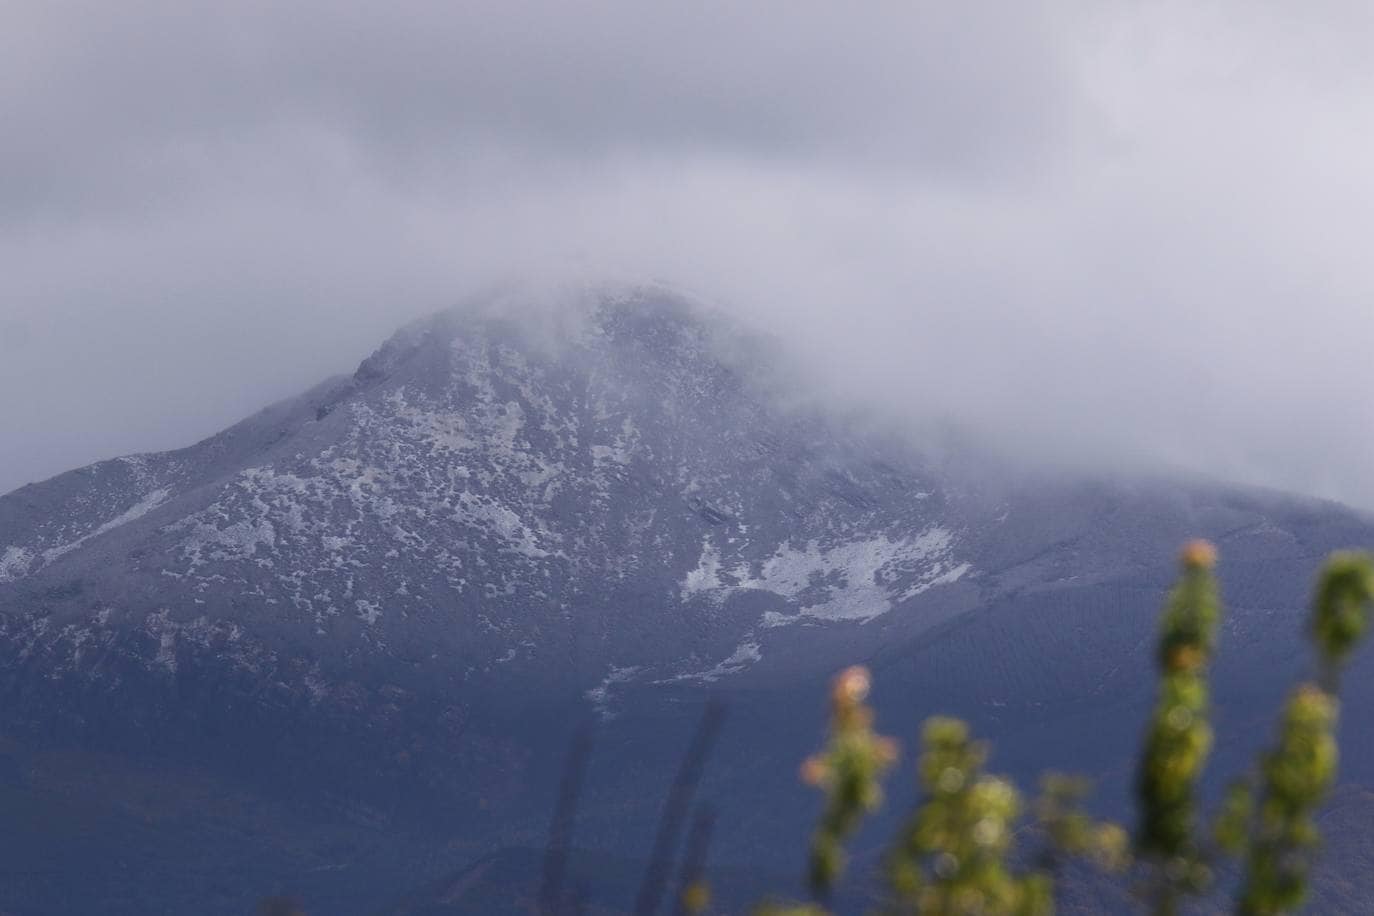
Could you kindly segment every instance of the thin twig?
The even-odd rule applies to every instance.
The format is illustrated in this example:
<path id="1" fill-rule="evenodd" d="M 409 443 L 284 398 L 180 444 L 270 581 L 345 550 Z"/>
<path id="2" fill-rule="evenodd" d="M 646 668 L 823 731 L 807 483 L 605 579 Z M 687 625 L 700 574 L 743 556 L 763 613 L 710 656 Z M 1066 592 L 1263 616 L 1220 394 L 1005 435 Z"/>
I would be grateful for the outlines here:
<path id="1" fill-rule="evenodd" d="M 558 802 L 551 822 L 539 896 L 539 911 L 546 916 L 557 916 L 561 906 L 562 885 L 565 878 L 569 847 L 574 827 L 581 790 L 593 742 L 594 724 L 589 721 L 581 725 L 573 735 L 565 762 L 560 783 Z"/>
<path id="2" fill-rule="evenodd" d="M 707 858 L 715 819 L 713 810 L 707 805 L 700 805 L 688 833 L 678 887 L 678 891 L 674 911 L 675 916 L 690 916 L 691 912 L 688 907 L 689 892 L 704 880 Z"/>
<path id="3" fill-rule="evenodd" d="M 637 916 L 653 916 L 659 906 L 681 830 L 697 786 L 724 719 L 725 707 L 718 699 L 712 698 L 708 702 L 665 801 L 651 855 L 632 912 Z"/>

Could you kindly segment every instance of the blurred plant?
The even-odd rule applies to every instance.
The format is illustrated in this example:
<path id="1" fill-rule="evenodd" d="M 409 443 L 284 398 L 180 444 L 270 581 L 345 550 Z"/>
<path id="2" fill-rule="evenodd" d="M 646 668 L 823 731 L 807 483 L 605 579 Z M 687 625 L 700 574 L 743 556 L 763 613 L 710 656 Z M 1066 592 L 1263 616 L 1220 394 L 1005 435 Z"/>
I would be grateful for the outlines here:
<path id="1" fill-rule="evenodd" d="M 829 911 L 823 906 L 819 904 L 807 903 L 800 904 L 792 903 L 783 904 L 769 902 L 756 907 L 753 912 L 755 916 L 829 916 Z"/>
<path id="2" fill-rule="evenodd" d="M 1374 559 L 1368 554 L 1341 551 L 1330 557 L 1319 579 L 1310 629 L 1310 634 L 1318 650 L 1323 690 L 1334 695 L 1338 690 L 1340 669 L 1348 659 L 1351 652 L 1368 628 L 1371 604 L 1374 600 Z"/>
<path id="3" fill-rule="evenodd" d="M 826 797 L 821 818 L 812 836 L 808 870 L 808 881 L 815 903 L 803 904 L 768 902 L 754 909 L 756 916 L 824 916 L 835 885 L 846 867 L 845 841 L 856 831 L 864 816 L 878 807 L 882 800 L 881 777 L 898 758 L 896 742 L 873 732 L 873 713 L 866 701 L 871 683 L 868 669 L 855 665 L 841 672 L 833 681 L 830 694 L 831 715 L 827 747 L 801 764 L 801 780 L 822 790 Z"/>
<path id="4" fill-rule="evenodd" d="M 923 730 L 923 752 L 918 764 L 918 777 L 925 797 L 900 838 L 888 867 L 893 913 L 926 913 L 1035 914 L 1052 912 L 1052 892 L 1048 875 L 1034 874 L 1020 879 L 1010 871 L 1006 858 L 1014 843 L 1013 827 L 1022 807 L 1017 791 L 1007 780 L 982 773 L 987 748 L 971 739 L 966 724 L 956 719 L 938 717 L 927 720 Z"/>
<path id="5" fill-rule="evenodd" d="M 1334 782 L 1339 758 L 1335 731 L 1340 705 L 1335 695 L 1341 668 L 1367 628 L 1374 596 L 1374 562 L 1365 554 L 1337 553 L 1329 559 L 1318 582 L 1310 629 L 1319 657 L 1320 683 L 1304 683 L 1295 688 L 1283 711 L 1277 743 L 1261 760 L 1259 771 L 1259 798 L 1257 804 L 1247 782 L 1231 788 L 1216 829 L 1220 844 L 1234 854 L 1248 852 L 1245 875 L 1238 901 L 1238 912 L 1260 916 L 1291 912 L 1306 902 L 1308 878 L 1319 837 L 1314 816 Z"/>
<path id="6" fill-rule="evenodd" d="M 1216 550 L 1204 540 L 1187 544 L 1181 556 L 1181 577 L 1170 596 L 1162 618 L 1157 660 L 1161 676 L 1157 700 L 1148 725 L 1136 779 L 1140 817 L 1135 840 L 1136 855 L 1153 869 L 1147 890 L 1152 911 L 1159 914 L 1176 913 L 1179 897 L 1203 889 L 1211 875 L 1195 837 L 1195 788 L 1214 739 L 1209 720 L 1208 666 L 1214 647 L 1221 605 L 1213 572 Z"/>
<path id="7" fill-rule="evenodd" d="M 1337 750 L 1333 729 L 1336 721 L 1337 700 L 1311 684 L 1298 687 L 1284 710 L 1278 743 L 1265 757 L 1262 766 L 1262 796 L 1253 816 L 1246 877 L 1239 896 L 1239 912 L 1250 914 L 1277 914 L 1294 910 L 1304 902 L 1312 852 L 1319 839 L 1313 815 L 1330 786 L 1336 772 Z"/>
<path id="8" fill-rule="evenodd" d="M 821 788 L 826 794 L 826 803 L 818 826 L 812 837 L 808 880 L 814 899 L 823 904 L 827 901 L 846 864 L 843 842 L 856 830 L 864 815 L 876 809 L 882 801 L 881 776 L 897 759 L 897 745 L 892 739 L 877 735 L 872 728 L 873 712 L 865 702 L 870 688 L 870 675 L 866 668 L 855 666 L 840 673 L 833 682 L 831 693 L 831 718 L 829 743 L 823 752 L 808 759 L 802 766 L 802 777 L 805 782 Z"/>
<path id="9" fill-rule="evenodd" d="M 1214 651 L 1221 606 L 1214 574 L 1216 550 L 1206 541 L 1194 541 L 1182 552 L 1180 576 L 1162 616 L 1157 658 L 1161 681 L 1137 768 L 1138 823 L 1133 842 L 1120 826 L 1094 821 L 1082 807 L 1088 783 L 1076 777 L 1047 773 L 1032 809 L 1044 843 L 1029 872 L 1013 869 L 1015 829 L 1023 804 L 1010 782 L 983 772 L 987 751 L 961 720 L 939 717 L 925 721 L 917 770 L 923 798 L 888 856 L 889 912 L 922 916 L 1037 916 L 1054 913 L 1056 887 L 1066 860 L 1077 857 L 1109 870 L 1122 870 L 1134 859 L 1148 868 L 1147 900 L 1154 913 L 1171 914 L 1210 885 L 1213 861 L 1221 853 L 1247 857 L 1236 910 L 1248 916 L 1273 916 L 1294 911 L 1306 901 L 1308 876 L 1319 837 L 1314 816 L 1334 782 L 1338 763 L 1336 689 L 1342 667 L 1367 629 L 1374 606 L 1374 556 L 1352 553 L 1333 554 L 1319 578 L 1309 632 L 1319 653 L 1319 682 L 1299 685 L 1284 706 L 1277 743 L 1259 760 L 1258 774 L 1235 782 L 1226 792 L 1209 842 L 1198 835 L 1196 786 L 1212 745 L 1207 669 Z M 843 844 L 881 800 L 880 778 L 896 757 L 891 740 L 873 734 L 867 670 L 852 667 L 835 679 L 830 740 L 825 750 L 802 765 L 803 779 L 826 790 L 826 805 L 812 842 L 809 875 L 817 904 L 764 906 L 761 916 L 823 916 L 830 892 L 845 866 Z"/>
<path id="10" fill-rule="evenodd" d="M 1082 804 L 1092 785 L 1084 777 L 1048 772 L 1041 779 L 1041 793 L 1035 804 L 1035 818 L 1046 839 L 1037 863 L 1041 871 L 1053 881 L 1057 881 L 1066 859 L 1086 859 L 1109 871 L 1121 871 L 1131 862 L 1129 834 L 1117 824 L 1097 821 L 1083 810 Z"/>
<path id="11" fill-rule="evenodd" d="M 1213 827 L 1213 838 L 1218 850 L 1233 856 L 1243 854 L 1248 848 L 1250 823 L 1254 808 L 1252 778 L 1246 777 L 1235 781 L 1228 787 Z"/>

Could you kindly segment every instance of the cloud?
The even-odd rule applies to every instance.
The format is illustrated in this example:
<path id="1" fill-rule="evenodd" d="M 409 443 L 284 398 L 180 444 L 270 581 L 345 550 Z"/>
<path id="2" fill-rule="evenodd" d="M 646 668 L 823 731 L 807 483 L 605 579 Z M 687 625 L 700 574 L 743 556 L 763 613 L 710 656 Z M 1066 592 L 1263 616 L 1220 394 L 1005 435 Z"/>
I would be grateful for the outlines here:
<path id="1" fill-rule="evenodd" d="M 354 363 L 394 326 L 508 275 L 661 277 L 697 291 L 778 332 L 814 369 L 823 388 L 905 422 L 950 415 L 1028 456 L 1110 466 L 1166 465 L 1374 505 L 1374 264 L 1366 253 L 1374 225 L 1374 66 L 1366 53 L 1374 28 L 1365 4 L 787 3 L 196 4 L 192 2 L 12 6 L 0 31 L 0 258 L 0 490 L 107 454 L 179 445 Z"/>

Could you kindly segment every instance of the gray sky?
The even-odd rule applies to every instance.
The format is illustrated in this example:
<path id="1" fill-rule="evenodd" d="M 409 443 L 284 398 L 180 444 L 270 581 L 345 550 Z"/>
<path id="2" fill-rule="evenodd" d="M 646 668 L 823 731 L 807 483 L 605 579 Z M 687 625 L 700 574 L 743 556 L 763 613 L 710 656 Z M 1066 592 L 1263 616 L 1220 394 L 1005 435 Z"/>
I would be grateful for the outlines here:
<path id="1" fill-rule="evenodd" d="M 954 415 L 1028 454 L 1108 465 L 1162 464 L 1374 505 L 1374 358 L 1374 7 L 1366 2 L 878 2 L 390 2 L 7 2 L 0 16 L 0 491 L 106 456 L 182 445 L 355 363 L 400 323 L 504 277 L 668 279 L 775 329 L 814 364 L 828 390 L 904 419 Z"/>

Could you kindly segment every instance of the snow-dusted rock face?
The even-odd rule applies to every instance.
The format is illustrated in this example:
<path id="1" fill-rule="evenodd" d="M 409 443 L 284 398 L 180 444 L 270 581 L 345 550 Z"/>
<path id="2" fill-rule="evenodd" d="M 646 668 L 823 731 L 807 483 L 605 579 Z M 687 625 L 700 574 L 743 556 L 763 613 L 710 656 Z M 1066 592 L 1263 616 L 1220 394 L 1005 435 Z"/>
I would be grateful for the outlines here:
<path id="1" fill-rule="evenodd" d="M 473 310 L 441 314 L 400 331 L 346 379 L 333 380 L 184 451 L 104 462 L 0 497 L 0 663 L 42 662 L 46 677 L 117 678 L 104 659 L 117 656 L 149 678 L 173 679 L 205 662 L 269 684 L 284 695 L 370 714 L 391 709 L 387 685 L 451 700 L 489 689 L 555 690 L 610 715 L 626 686 L 772 680 L 830 668 L 1011 594 L 1105 582 L 1168 568 L 1169 553 L 1185 537 L 1214 530 L 1245 538 L 1246 553 L 1291 554 L 1299 537 L 1262 506 L 1221 493 L 1160 484 L 993 487 L 961 458 L 937 467 L 906 446 L 874 440 L 819 410 L 784 407 L 768 344 L 670 294 L 651 290 L 604 298 L 547 322 L 516 321 Z"/>
<path id="2" fill-rule="evenodd" d="M 784 410 L 768 395 L 767 378 L 749 359 L 767 348 L 738 337 L 725 324 L 664 293 L 646 292 L 601 302 L 578 317 L 562 340 L 541 339 L 500 318 L 444 314 L 401 331 L 344 382 L 332 383 L 183 452 L 112 461 L 16 492 L 0 503 L 0 604 L 15 644 L 42 647 L 56 669 L 78 671 L 97 645 L 141 645 L 148 670 L 173 676 L 184 656 L 202 651 L 256 673 L 266 669 L 321 703 L 337 691 L 352 696 L 359 664 L 381 670 L 399 659 L 422 680 L 468 684 L 516 676 L 557 682 L 611 701 L 606 683 L 712 680 L 739 675 L 763 660 L 786 664 L 768 646 L 782 627 L 858 626 L 976 574 L 961 520 L 939 482 L 911 454 L 880 454 L 814 413 Z"/>

